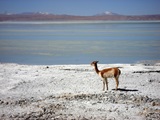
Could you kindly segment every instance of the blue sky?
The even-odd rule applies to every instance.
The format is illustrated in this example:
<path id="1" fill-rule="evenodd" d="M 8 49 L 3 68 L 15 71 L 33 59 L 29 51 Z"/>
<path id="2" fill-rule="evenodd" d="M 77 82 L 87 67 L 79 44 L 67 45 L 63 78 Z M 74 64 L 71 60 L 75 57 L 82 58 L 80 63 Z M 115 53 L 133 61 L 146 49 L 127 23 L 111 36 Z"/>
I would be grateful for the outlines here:
<path id="1" fill-rule="evenodd" d="M 0 0 L 0 13 L 6 12 L 13 13 L 32 12 L 47 12 L 55 14 L 61 14 L 80 15 L 93 15 L 107 11 L 113 12 L 125 15 L 134 15 L 153 14 L 160 14 L 160 0 Z"/>

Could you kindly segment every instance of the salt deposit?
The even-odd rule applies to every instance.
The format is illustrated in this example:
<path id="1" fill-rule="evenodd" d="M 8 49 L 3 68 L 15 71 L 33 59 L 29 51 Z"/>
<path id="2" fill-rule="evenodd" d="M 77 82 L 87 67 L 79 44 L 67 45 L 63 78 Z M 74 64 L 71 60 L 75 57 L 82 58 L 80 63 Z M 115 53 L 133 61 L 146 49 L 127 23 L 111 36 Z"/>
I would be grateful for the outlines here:
<path id="1" fill-rule="evenodd" d="M 1 63 L 0 68 L 0 119 L 112 119 L 120 120 L 127 119 L 156 119 L 160 118 L 160 77 L 160 67 L 158 62 L 154 65 L 136 64 L 133 65 L 129 64 L 98 64 L 99 69 L 107 68 L 112 67 L 119 67 L 122 73 L 119 79 L 120 81 L 119 89 L 115 92 L 115 83 L 114 79 L 109 79 L 109 90 L 105 92 L 102 89 L 102 81 L 90 65 L 51 65 L 47 66 L 43 65 L 29 65 L 9 64 Z"/>

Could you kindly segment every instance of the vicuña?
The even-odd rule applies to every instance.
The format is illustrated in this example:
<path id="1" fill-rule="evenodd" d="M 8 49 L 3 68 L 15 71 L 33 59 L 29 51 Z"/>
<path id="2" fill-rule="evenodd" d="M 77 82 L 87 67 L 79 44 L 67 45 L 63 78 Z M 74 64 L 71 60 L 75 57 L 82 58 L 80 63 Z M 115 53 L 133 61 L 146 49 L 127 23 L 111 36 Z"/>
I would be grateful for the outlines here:
<path id="1" fill-rule="evenodd" d="M 93 66 L 94 66 L 94 68 L 97 74 L 102 78 L 103 82 L 103 92 L 105 89 L 105 85 L 108 91 L 108 82 L 107 78 L 115 78 L 116 84 L 116 91 L 118 89 L 119 81 L 119 77 L 121 73 L 121 72 L 117 67 L 113 68 L 103 69 L 104 70 L 99 70 L 97 66 L 98 61 L 94 61 L 90 64 Z"/>

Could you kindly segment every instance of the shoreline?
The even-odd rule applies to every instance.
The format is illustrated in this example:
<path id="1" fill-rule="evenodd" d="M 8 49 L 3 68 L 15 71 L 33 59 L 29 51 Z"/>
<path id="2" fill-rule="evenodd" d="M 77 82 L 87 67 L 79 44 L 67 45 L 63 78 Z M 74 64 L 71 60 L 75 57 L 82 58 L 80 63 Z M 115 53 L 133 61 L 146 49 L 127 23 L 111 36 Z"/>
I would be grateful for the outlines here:
<path id="1" fill-rule="evenodd" d="M 160 23 L 160 20 L 113 20 L 115 21 L 107 20 L 71 20 L 65 21 L 61 20 L 63 21 L 0 21 L 0 24 L 79 24 L 77 23 L 85 24 L 92 23 L 90 24 L 95 23 L 93 24 L 98 23 L 110 23 L 108 24 L 113 23 L 117 24 L 126 23 Z"/>
<path id="2" fill-rule="evenodd" d="M 28 63 L 18 62 L 20 63 L 14 62 L 0 62 L 0 64 L 12 64 L 23 65 L 27 65 L 31 66 L 29 65 L 37 66 L 35 65 L 40 66 L 45 66 L 60 65 L 90 65 L 90 63 L 72 63 L 74 64 L 70 63 L 57 63 L 55 64 L 51 63 L 47 64 L 43 63 L 45 64 L 40 63 L 38 64 L 32 63 Z M 128 64 L 133 65 L 138 64 L 142 64 L 148 66 L 146 65 L 150 66 L 153 65 L 153 66 L 159 63 L 160 63 L 160 60 L 138 60 L 140 61 L 130 62 L 125 62 L 117 63 L 119 62 L 115 63 L 99 63 L 102 64 L 110 65 L 119 64 L 123 64 L 121 65 L 125 64 L 123 65 Z"/>
<path id="3" fill-rule="evenodd" d="M 159 62 L 153 65 L 143 64 L 98 64 L 98 68 L 101 69 L 112 67 L 119 67 L 122 73 L 120 76 L 120 83 L 118 91 L 115 91 L 115 83 L 114 79 L 109 79 L 109 90 L 105 92 L 102 89 L 102 82 L 98 75 L 94 71 L 93 67 L 88 64 L 80 65 L 23 65 L 10 63 L 0 64 L 0 118 L 3 119 L 85 119 L 141 119 L 139 120 L 147 119 L 160 118 L 160 94 L 159 96 L 160 88 L 160 73 L 160 64 Z"/>

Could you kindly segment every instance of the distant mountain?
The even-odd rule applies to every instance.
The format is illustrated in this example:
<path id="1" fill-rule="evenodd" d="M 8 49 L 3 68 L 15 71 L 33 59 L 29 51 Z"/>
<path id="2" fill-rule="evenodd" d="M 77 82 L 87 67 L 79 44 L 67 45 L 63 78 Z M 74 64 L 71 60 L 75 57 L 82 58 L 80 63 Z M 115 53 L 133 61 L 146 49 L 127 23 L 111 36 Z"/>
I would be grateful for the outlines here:
<path id="1" fill-rule="evenodd" d="M 105 11 L 105 12 L 97 14 L 94 16 L 98 16 L 111 15 L 119 15 L 119 14 L 108 11 Z"/>
<path id="2" fill-rule="evenodd" d="M 19 14 L 26 15 L 31 15 L 40 14 L 44 14 L 48 15 L 50 13 L 46 12 L 24 12 Z"/>
<path id="3" fill-rule="evenodd" d="M 105 21 L 109 20 L 120 21 L 129 21 L 133 20 L 138 21 L 151 21 L 160 20 L 160 14 L 158 15 L 135 15 L 137 16 L 129 15 L 121 15 L 119 14 L 106 11 L 107 12 L 105 12 L 91 16 L 82 16 L 68 15 L 64 14 L 62 15 L 52 14 L 41 12 L 28 12 L 17 14 L 8 14 L 4 13 L 0 14 L 0 21 L 67 21 L 86 20 L 90 20 L 94 21 L 101 20 Z"/>

